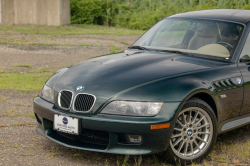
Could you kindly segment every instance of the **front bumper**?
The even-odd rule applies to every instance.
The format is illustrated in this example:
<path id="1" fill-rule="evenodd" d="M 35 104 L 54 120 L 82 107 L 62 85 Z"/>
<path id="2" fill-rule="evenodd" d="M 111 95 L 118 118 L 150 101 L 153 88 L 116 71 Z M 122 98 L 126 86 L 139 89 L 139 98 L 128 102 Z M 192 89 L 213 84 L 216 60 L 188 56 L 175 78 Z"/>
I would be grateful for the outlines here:
<path id="1" fill-rule="evenodd" d="M 109 153 L 120 154 L 140 155 L 160 152 L 166 150 L 169 144 L 170 138 L 174 125 L 174 118 L 175 114 L 179 107 L 181 103 L 180 102 L 168 103 L 164 103 L 162 109 L 158 115 L 154 117 L 134 117 L 111 115 L 100 114 L 88 116 L 81 114 L 72 113 L 67 111 L 64 111 L 56 107 L 52 104 L 44 100 L 37 96 L 34 100 L 34 111 L 38 122 L 37 127 L 38 133 L 51 140 L 68 147 L 85 150 Z M 53 130 L 53 126 L 54 114 L 59 114 L 76 118 L 80 118 L 80 128 L 83 132 L 85 130 L 105 132 L 108 133 L 108 146 L 100 146 L 95 144 L 78 142 L 72 140 L 66 137 L 65 138 Z M 130 144 L 124 141 L 125 134 L 140 135 L 144 138 L 141 144 Z M 151 125 L 156 124 L 163 124 L 166 123 L 170 123 L 170 128 L 151 130 Z"/>

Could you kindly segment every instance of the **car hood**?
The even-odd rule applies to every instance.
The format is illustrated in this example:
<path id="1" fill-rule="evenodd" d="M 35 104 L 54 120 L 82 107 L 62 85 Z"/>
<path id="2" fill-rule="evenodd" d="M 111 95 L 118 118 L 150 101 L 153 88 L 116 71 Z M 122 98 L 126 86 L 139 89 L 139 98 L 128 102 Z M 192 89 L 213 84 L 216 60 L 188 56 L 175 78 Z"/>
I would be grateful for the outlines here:
<path id="1" fill-rule="evenodd" d="M 67 71 L 63 73 L 57 81 L 55 88 L 58 92 L 63 89 L 67 89 L 72 91 L 77 94 L 76 87 L 81 85 L 84 86 L 84 90 L 80 93 L 89 93 L 95 95 L 97 99 L 103 102 L 110 98 L 116 94 L 127 89 L 144 83 L 169 76 L 192 71 L 199 70 L 212 67 L 204 63 L 194 63 L 189 57 L 177 54 L 164 53 L 150 52 L 142 52 L 129 54 L 125 52 L 122 53 L 99 57 L 80 62 L 80 63 L 74 66 L 70 67 Z"/>

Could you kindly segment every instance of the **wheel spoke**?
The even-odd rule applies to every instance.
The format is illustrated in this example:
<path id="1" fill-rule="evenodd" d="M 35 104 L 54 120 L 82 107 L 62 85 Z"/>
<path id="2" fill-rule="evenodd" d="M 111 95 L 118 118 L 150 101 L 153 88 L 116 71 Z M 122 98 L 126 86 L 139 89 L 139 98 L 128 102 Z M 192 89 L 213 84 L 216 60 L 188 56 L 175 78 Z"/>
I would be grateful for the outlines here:
<path id="1" fill-rule="evenodd" d="M 205 117 L 204 115 L 195 125 L 198 125 Z"/>
<path id="2" fill-rule="evenodd" d="M 200 151 L 201 150 L 200 147 L 196 141 L 195 139 L 194 142 L 199 150 Z"/>
<path id="3" fill-rule="evenodd" d="M 182 134 L 175 134 L 174 136 L 173 134 L 171 138 L 174 138 L 181 137 Z"/>
<path id="4" fill-rule="evenodd" d="M 191 149 L 191 154 L 194 155 L 193 144 L 194 143 L 190 143 Z"/>
<path id="5" fill-rule="evenodd" d="M 182 132 L 183 130 L 178 128 L 174 128 L 174 130 L 176 130 Z"/>
<path id="6" fill-rule="evenodd" d="M 209 125 L 208 123 L 204 125 L 198 127 L 197 129 L 200 129 Z"/>
<path id="7" fill-rule="evenodd" d="M 187 121 L 185 115 L 183 114 L 184 121 L 184 125 L 187 125 Z"/>
<path id="8" fill-rule="evenodd" d="M 199 113 L 199 111 L 197 111 L 193 119 L 192 123 L 195 123 L 195 121 Z"/>
<path id="9" fill-rule="evenodd" d="M 196 137 L 196 139 L 198 139 L 203 142 L 207 144 L 207 142 L 199 137 Z"/>
<path id="10" fill-rule="evenodd" d="M 185 126 L 177 119 L 177 122 L 183 127 Z"/>
<path id="11" fill-rule="evenodd" d="M 185 142 L 183 140 L 182 142 L 177 151 L 178 151 L 179 154 Z"/>
<path id="12" fill-rule="evenodd" d="M 210 132 L 197 132 L 197 134 L 210 134 Z"/>
<path id="13" fill-rule="evenodd" d="M 183 138 L 179 138 L 178 140 L 174 142 L 173 146 L 176 146 L 182 139 Z"/>
<path id="14" fill-rule="evenodd" d="M 192 113 L 192 109 L 189 113 L 189 118 L 188 123 L 190 124 L 191 123 L 192 115 L 191 116 Z"/>
<path id="15" fill-rule="evenodd" d="M 187 151 L 189 143 L 186 142 L 185 144 L 184 155 L 187 156 Z"/>

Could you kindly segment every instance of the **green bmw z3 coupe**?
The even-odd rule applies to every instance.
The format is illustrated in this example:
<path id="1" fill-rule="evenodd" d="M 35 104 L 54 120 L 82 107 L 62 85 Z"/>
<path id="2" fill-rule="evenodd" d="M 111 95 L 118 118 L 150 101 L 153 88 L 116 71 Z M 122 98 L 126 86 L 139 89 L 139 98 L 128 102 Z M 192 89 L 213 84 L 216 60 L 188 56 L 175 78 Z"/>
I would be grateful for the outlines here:
<path id="1" fill-rule="evenodd" d="M 34 99 L 34 110 L 37 121 L 37 131 L 46 138 L 65 146 L 78 149 L 107 153 L 137 155 L 150 154 L 164 151 L 166 160 L 172 162 L 177 160 L 183 163 L 199 162 L 211 151 L 216 140 L 217 135 L 245 125 L 250 123 L 250 37 L 249 33 L 250 27 L 250 10 L 226 10 L 208 10 L 177 14 L 164 18 L 151 28 L 126 50 L 120 53 L 102 56 L 83 61 L 73 66 L 61 69 L 48 80 L 43 87 L 40 96 Z"/>

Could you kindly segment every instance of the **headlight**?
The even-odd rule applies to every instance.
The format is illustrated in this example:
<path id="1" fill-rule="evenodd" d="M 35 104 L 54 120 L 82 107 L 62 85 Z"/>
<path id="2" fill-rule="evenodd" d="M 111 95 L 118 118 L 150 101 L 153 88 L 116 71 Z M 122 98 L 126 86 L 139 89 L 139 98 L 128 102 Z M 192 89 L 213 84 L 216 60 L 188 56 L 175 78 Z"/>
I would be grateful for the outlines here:
<path id="1" fill-rule="evenodd" d="M 48 86 L 46 85 L 44 85 L 42 90 L 41 93 L 40 97 L 52 103 L 54 103 L 54 90 Z"/>
<path id="2" fill-rule="evenodd" d="M 161 102 L 140 102 L 122 101 L 114 101 L 110 103 L 100 112 L 103 114 L 115 114 L 119 115 L 136 116 L 154 116 L 158 114 L 161 108 L 163 103 Z"/>

